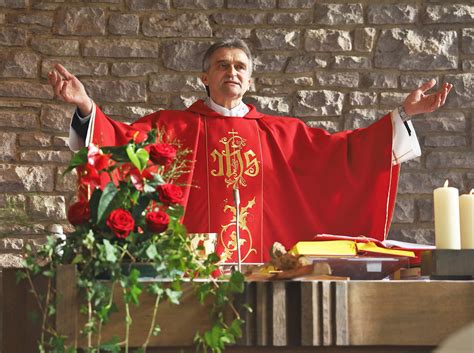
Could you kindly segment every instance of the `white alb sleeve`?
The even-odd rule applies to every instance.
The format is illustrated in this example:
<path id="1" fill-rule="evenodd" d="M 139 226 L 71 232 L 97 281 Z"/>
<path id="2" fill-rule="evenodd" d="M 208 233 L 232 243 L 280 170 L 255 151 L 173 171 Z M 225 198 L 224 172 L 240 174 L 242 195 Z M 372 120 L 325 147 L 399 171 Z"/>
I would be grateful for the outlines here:
<path id="1" fill-rule="evenodd" d="M 70 149 L 74 152 L 78 151 L 82 148 L 88 146 L 92 138 L 93 128 L 95 120 L 96 112 L 96 105 L 92 100 L 92 110 L 91 114 L 85 117 L 81 117 L 76 108 L 75 113 L 82 123 L 86 123 L 88 120 L 89 122 L 87 133 L 85 140 L 82 139 L 79 135 L 73 128 L 71 124 L 70 125 L 68 144 Z"/>
<path id="2" fill-rule="evenodd" d="M 411 121 L 407 121 L 408 130 L 399 114 L 397 108 L 395 110 L 391 112 L 391 116 L 393 129 L 392 161 L 392 164 L 395 165 L 415 158 L 421 156 L 421 150 L 415 130 Z"/>

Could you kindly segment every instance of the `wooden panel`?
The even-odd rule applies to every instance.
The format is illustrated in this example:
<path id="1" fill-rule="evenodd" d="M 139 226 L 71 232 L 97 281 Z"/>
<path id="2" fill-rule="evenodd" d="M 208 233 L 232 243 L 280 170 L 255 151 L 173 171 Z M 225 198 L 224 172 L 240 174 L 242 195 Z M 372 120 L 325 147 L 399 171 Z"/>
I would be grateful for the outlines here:
<path id="1" fill-rule="evenodd" d="M 336 283 L 336 296 L 347 296 L 347 307 L 341 306 L 336 307 L 336 317 L 347 321 L 345 325 L 336 324 L 337 343 L 348 345 L 436 345 L 444 338 L 461 327 L 474 320 L 474 282 L 438 281 L 427 282 L 413 281 L 390 281 L 385 282 L 365 281 L 350 281 Z"/>
<path id="2" fill-rule="evenodd" d="M 456 279 L 464 278 L 469 280 L 474 278 L 474 249 L 464 249 L 460 250 L 444 249 L 439 249 L 422 252 L 422 274 L 445 279 L 451 278 Z"/>
<path id="3" fill-rule="evenodd" d="M 268 295 L 269 288 L 270 284 L 269 282 L 257 282 L 256 287 L 256 309 L 255 307 L 256 319 L 257 345 L 260 346 L 265 346 L 269 344 L 269 332 L 270 328 L 268 322 L 270 319 L 270 315 L 268 315 L 269 306 Z"/>
<path id="4" fill-rule="evenodd" d="M 333 332 L 335 327 L 334 308 L 335 303 L 334 300 L 334 282 L 328 281 L 322 281 L 322 321 L 323 325 L 322 331 L 323 341 L 323 345 L 327 346 L 335 344 L 334 338 L 334 334 Z"/>
<path id="5" fill-rule="evenodd" d="M 286 303 L 286 293 L 285 282 L 280 282 L 271 282 L 272 286 L 272 303 L 271 307 L 272 313 L 272 342 L 273 346 L 285 346 L 287 343 L 287 326 Z"/>
<path id="6" fill-rule="evenodd" d="M 322 287 L 321 282 L 316 282 L 312 281 L 310 282 L 301 282 L 301 342 L 302 346 L 318 346 L 322 345 L 322 334 L 321 336 L 322 326 L 321 317 Z"/>
<path id="7" fill-rule="evenodd" d="M 242 338 L 238 339 L 237 342 L 238 345 L 247 346 L 251 346 L 256 344 L 256 315 L 255 311 L 256 303 L 256 290 L 257 282 L 246 282 L 244 292 L 242 295 L 237 296 L 235 305 L 238 310 L 241 317 L 245 322 L 242 328 Z M 250 312 L 242 306 L 247 304 L 253 310 Z"/>
<path id="8" fill-rule="evenodd" d="M 63 265 L 57 272 L 56 282 L 57 294 L 57 298 L 56 303 L 57 307 L 56 320 L 56 325 L 59 333 L 70 338 L 68 342 L 71 345 L 77 346 L 77 333 L 79 328 L 78 325 L 78 315 L 79 313 L 76 282 L 76 266 L 72 265 Z"/>

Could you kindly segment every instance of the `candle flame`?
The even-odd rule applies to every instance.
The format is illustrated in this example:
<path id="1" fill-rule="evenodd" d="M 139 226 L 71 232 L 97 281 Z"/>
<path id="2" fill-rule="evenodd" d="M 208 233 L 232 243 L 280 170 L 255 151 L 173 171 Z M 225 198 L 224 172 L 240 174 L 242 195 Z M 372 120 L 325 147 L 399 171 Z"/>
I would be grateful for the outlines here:
<path id="1" fill-rule="evenodd" d="M 469 194 L 473 195 L 474 193 L 474 188 L 472 189 L 471 190 Z"/>
<path id="2" fill-rule="evenodd" d="M 444 187 L 448 187 L 449 183 L 448 179 L 447 178 L 444 184 Z"/>

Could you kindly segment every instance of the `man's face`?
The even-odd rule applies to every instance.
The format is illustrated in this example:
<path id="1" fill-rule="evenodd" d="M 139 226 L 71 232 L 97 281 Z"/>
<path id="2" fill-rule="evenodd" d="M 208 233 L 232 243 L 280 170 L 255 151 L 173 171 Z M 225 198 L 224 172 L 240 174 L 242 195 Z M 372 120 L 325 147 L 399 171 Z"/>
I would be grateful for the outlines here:
<path id="1" fill-rule="evenodd" d="M 202 74 L 202 82 L 209 87 L 211 98 L 217 103 L 227 108 L 231 108 L 237 104 L 245 93 L 249 88 L 251 81 L 251 76 L 248 57 L 242 50 L 233 48 L 221 48 L 212 54 L 208 71 Z"/>

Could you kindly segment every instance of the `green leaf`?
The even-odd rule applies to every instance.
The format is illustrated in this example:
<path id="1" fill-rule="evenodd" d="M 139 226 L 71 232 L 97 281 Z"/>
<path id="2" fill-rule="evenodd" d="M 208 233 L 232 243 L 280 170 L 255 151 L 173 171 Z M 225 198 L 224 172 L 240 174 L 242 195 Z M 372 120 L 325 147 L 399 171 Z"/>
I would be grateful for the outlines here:
<path id="1" fill-rule="evenodd" d="M 167 210 L 166 213 L 171 217 L 175 217 L 173 218 L 180 219 L 184 214 L 184 207 L 180 205 L 170 205 Z"/>
<path id="2" fill-rule="evenodd" d="M 114 263 L 117 261 L 117 257 L 116 255 L 117 249 L 112 245 L 108 239 L 104 239 L 103 241 L 105 252 L 106 260 L 112 263 Z"/>
<path id="3" fill-rule="evenodd" d="M 74 169 L 78 166 L 85 164 L 86 164 L 87 160 L 88 149 L 84 147 L 74 154 L 70 161 L 69 165 L 63 173 L 63 175 L 69 172 Z"/>
<path id="4" fill-rule="evenodd" d="M 91 198 L 89 202 L 91 214 L 91 221 L 95 224 L 97 224 L 98 216 L 97 211 L 98 213 L 98 207 L 102 194 L 102 190 L 98 188 L 96 188 L 93 192 L 91 196 Z"/>
<path id="5" fill-rule="evenodd" d="M 133 144 L 128 144 L 126 147 L 126 152 L 130 160 L 134 166 L 138 169 L 142 168 L 141 167 L 140 161 L 135 152 L 135 145 Z"/>
<path id="6" fill-rule="evenodd" d="M 155 244 L 151 244 L 147 247 L 146 251 L 146 255 L 147 255 L 149 259 L 153 260 L 158 254 L 157 249 Z"/>
<path id="7" fill-rule="evenodd" d="M 179 305 L 179 300 L 182 294 L 182 292 L 180 291 L 173 291 L 172 289 L 168 288 L 165 291 L 168 298 L 170 302 L 174 304 Z"/>
<path id="8" fill-rule="evenodd" d="M 116 336 L 115 336 L 109 341 L 105 342 L 100 345 L 100 349 L 105 351 L 108 352 L 119 353 L 121 349 L 120 346 L 120 339 Z"/>
<path id="9" fill-rule="evenodd" d="M 140 165 L 139 170 L 142 171 L 147 165 L 149 159 L 149 155 L 147 151 L 145 149 L 141 148 L 137 150 L 135 154 L 139 161 Z"/>
<path id="10" fill-rule="evenodd" d="M 155 337 L 156 336 L 161 332 L 161 328 L 160 325 L 157 324 L 154 328 L 152 333 Z"/>
<path id="11" fill-rule="evenodd" d="M 97 218 L 97 223 L 101 223 L 105 216 L 105 214 L 109 207 L 112 201 L 119 191 L 113 182 L 109 182 L 104 189 L 99 201 L 98 207 Z"/>
<path id="12" fill-rule="evenodd" d="M 80 263 L 84 261 L 84 259 L 82 255 L 83 254 L 80 254 L 76 255 L 72 261 L 72 264 L 76 264 Z"/>
<path id="13" fill-rule="evenodd" d="M 143 196 L 139 198 L 137 203 L 134 206 L 132 210 L 132 217 L 136 220 L 141 216 L 143 211 L 145 210 L 148 205 L 150 201 L 149 197 L 145 196 Z M 148 184 L 145 184 L 145 188 L 146 186 Z"/>

